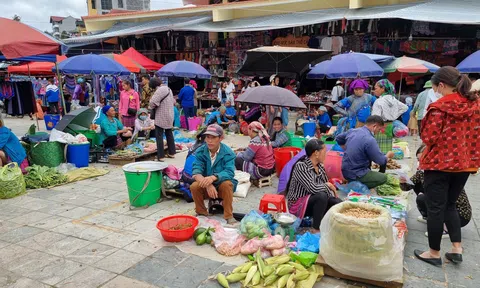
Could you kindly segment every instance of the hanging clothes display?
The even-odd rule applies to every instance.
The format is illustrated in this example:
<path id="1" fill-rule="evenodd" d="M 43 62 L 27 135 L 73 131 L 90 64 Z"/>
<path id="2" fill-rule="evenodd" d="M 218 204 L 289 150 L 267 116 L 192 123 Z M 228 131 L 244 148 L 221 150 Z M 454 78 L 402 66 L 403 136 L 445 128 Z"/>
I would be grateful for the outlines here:
<path id="1" fill-rule="evenodd" d="M 6 113 L 11 116 L 21 116 L 36 113 L 36 105 L 34 92 L 32 82 L 30 81 L 26 81 L 22 76 L 19 80 L 12 77 L 6 81 L 0 84 L 2 91 L 2 95 L 7 96 L 3 99 L 5 100 Z"/>

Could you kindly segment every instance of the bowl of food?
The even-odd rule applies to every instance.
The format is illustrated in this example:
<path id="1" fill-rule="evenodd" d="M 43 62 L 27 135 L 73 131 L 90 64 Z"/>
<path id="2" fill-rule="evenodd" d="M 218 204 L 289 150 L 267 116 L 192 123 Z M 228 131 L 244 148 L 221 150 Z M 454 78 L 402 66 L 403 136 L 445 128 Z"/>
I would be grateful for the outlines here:
<path id="1" fill-rule="evenodd" d="M 156 225 L 165 241 L 170 242 L 180 242 L 188 240 L 193 236 L 196 227 L 199 223 L 199 220 L 195 217 L 187 215 L 173 215 L 160 219 Z"/>

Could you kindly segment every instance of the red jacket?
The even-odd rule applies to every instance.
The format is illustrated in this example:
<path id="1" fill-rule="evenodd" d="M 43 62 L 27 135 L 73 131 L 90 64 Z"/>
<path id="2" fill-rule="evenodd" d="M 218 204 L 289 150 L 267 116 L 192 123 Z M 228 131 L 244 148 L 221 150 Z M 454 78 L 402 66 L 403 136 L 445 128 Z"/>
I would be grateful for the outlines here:
<path id="1" fill-rule="evenodd" d="M 427 147 L 420 160 L 420 169 L 425 170 L 450 170 L 454 171 L 463 170 L 480 167 L 480 100 L 471 101 L 456 93 L 442 97 L 437 101 L 429 105 L 427 113 L 422 122 L 421 129 L 421 138 Z"/>

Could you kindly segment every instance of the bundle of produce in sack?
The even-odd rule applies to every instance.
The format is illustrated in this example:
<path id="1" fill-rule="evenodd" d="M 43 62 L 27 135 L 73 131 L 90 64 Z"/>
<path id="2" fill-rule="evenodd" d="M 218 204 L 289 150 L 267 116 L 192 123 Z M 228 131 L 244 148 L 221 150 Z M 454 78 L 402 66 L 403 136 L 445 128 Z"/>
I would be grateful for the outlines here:
<path id="1" fill-rule="evenodd" d="M 257 237 L 251 239 L 244 244 L 241 249 L 241 254 L 245 255 L 249 255 L 254 253 L 260 249 L 268 256 L 277 256 L 286 253 L 286 244 L 284 240 L 281 235 L 277 235 L 273 236 L 271 235 L 266 238 L 260 239 Z M 286 241 L 288 242 L 288 237 Z M 262 257 L 265 258 L 267 257 Z"/>
<path id="2" fill-rule="evenodd" d="M 243 287 L 284 287 L 291 288 L 295 287 L 302 288 L 312 288 L 315 284 L 321 280 L 324 275 L 323 267 L 319 265 L 314 265 L 308 268 L 291 260 L 290 256 L 286 255 L 273 257 L 263 260 L 259 249 L 256 254 L 255 260 L 243 264 L 235 268 L 231 273 L 226 276 L 222 273 L 217 274 L 216 279 L 221 286 L 227 288 L 232 283 L 240 282 Z"/>
<path id="3" fill-rule="evenodd" d="M 0 199 L 7 199 L 15 197 L 25 193 L 26 191 L 26 184 L 22 172 L 20 168 L 16 162 L 12 162 L 0 168 Z"/>
<path id="4" fill-rule="evenodd" d="M 343 274 L 368 279 L 382 281 L 390 281 L 402 279 L 403 275 L 403 245 L 393 234 L 391 215 L 388 210 L 382 207 L 366 203 L 343 202 L 332 207 L 327 213 L 321 223 L 322 236 L 320 242 L 320 253 L 328 265 Z"/>
<path id="5" fill-rule="evenodd" d="M 241 233 L 249 239 L 255 238 L 256 237 L 263 238 L 269 230 L 269 227 L 267 222 L 257 211 L 253 210 L 242 219 L 240 229 Z"/>

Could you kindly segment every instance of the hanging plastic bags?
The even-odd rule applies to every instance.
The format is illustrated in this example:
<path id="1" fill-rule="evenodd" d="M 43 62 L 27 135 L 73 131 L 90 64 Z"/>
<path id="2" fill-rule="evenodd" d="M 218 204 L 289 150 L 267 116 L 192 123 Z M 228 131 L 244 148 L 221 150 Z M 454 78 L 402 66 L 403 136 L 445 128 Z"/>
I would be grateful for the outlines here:
<path id="1" fill-rule="evenodd" d="M 394 137 L 400 138 L 408 136 L 409 132 L 408 127 L 400 121 L 396 120 L 393 123 L 393 133 Z"/>

